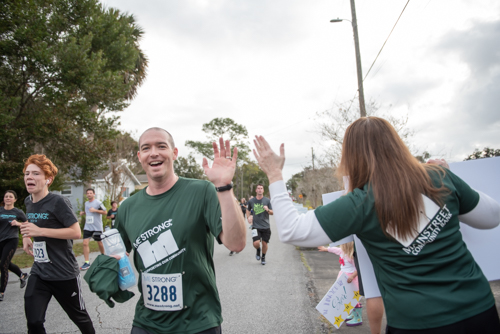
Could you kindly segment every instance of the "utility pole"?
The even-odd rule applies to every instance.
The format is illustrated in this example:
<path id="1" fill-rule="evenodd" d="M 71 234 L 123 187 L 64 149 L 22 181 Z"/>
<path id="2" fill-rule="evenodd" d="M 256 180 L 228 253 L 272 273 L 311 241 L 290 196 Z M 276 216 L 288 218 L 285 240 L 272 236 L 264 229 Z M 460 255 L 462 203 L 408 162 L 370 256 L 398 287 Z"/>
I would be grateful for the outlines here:
<path id="1" fill-rule="evenodd" d="M 356 14 L 355 7 L 355 0 L 350 0 L 351 5 L 352 21 L 353 32 L 354 36 L 355 48 L 356 61 L 357 71 L 358 89 L 359 97 L 360 113 L 360 117 L 366 117 L 365 103 L 364 98 L 363 81 L 362 74 L 361 61 L 359 43 Z"/>
<path id="2" fill-rule="evenodd" d="M 241 178 L 240 187 L 241 188 L 240 195 L 240 202 L 242 197 L 243 199 L 243 166 L 241 166 L 241 176 L 240 180 Z"/>
<path id="3" fill-rule="evenodd" d="M 314 161 L 315 159 L 314 154 L 314 150 L 312 146 L 311 148 L 312 152 L 312 166 L 314 171 L 315 169 Z"/>

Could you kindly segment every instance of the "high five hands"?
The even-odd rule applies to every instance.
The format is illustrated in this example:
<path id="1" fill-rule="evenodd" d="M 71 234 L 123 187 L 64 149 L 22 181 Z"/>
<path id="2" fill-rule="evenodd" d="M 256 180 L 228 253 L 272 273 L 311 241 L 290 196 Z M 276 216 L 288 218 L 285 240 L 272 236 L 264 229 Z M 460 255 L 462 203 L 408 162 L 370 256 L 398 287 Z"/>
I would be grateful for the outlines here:
<path id="1" fill-rule="evenodd" d="M 214 157 L 213 167 L 209 167 L 207 158 L 203 158 L 203 169 L 209 180 L 217 187 L 224 186 L 231 183 L 234 176 L 238 154 L 237 148 L 233 147 L 233 156 L 231 159 L 231 150 L 229 140 L 224 141 L 222 137 L 219 140 L 219 147 L 215 142 L 213 143 Z M 284 144 L 280 144 L 280 155 L 278 156 L 270 147 L 268 143 L 263 136 L 256 136 L 254 140 L 255 148 L 253 152 L 261 168 L 267 175 L 270 183 L 283 179 L 282 172 L 285 160 Z"/>

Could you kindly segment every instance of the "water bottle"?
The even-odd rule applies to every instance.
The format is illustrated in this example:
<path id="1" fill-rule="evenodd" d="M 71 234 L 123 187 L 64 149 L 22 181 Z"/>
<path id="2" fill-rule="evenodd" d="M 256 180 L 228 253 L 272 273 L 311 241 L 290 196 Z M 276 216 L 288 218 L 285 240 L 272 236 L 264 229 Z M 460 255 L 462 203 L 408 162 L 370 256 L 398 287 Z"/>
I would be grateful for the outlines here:
<path id="1" fill-rule="evenodd" d="M 107 255 L 115 257 L 119 257 L 119 268 L 118 283 L 121 290 L 125 290 L 135 285 L 136 283 L 136 278 L 128 257 L 126 254 L 126 249 L 120 234 L 117 229 L 110 229 L 102 233 L 101 238 L 104 248 L 106 256 Z"/>

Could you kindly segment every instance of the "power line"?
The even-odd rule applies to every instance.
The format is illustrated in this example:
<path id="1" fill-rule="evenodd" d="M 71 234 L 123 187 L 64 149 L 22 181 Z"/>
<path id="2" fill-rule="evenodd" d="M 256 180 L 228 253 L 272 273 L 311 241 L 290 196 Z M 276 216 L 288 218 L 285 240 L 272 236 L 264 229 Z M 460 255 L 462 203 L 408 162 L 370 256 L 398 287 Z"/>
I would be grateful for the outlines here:
<path id="1" fill-rule="evenodd" d="M 400 19 L 410 1 L 411 0 L 408 0 L 397 20 L 394 25 L 389 34 L 378 53 L 376 57 L 372 63 L 369 69 L 365 75 L 363 79 L 363 83 L 367 77 L 375 63 L 382 51 L 384 47 L 392 33 Z M 358 91 L 357 90 L 349 106 L 347 109 L 349 111 L 358 93 Z"/>
<path id="2" fill-rule="evenodd" d="M 385 41 L 382 46 L 376 57 L 371 65 L 364 78 L 363 77 L 363 81 L 364 81 L 370 72 L 372 68 L 382 51 L 384 47 L 395 28 L 405 10 L 410 1 L 411 0 L 408 0 L 402 11 L 393 27 Z"/>

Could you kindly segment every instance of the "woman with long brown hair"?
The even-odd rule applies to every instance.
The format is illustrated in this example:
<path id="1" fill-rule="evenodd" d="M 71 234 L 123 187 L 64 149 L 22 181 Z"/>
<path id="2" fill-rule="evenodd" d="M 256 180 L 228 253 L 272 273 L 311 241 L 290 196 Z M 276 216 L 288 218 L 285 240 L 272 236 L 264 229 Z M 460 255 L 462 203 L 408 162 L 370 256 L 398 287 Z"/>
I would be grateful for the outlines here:
<path id="1" fill-rule="evenodd" d="M 293 208 L 284 183 L 281 171 L 285 160 L 283 143 L 277 156 L 262 136 L 256 137 L 254 153 L 261 167 L 268 176 L 273 207 L 280 238 L 284 242 L 302 246 L 319 246 L 355 234 L 360 238 L 370 257 L 384 303 L 387 316 L 387 333 L 500 333 L 500 324 L 494 298 L 488 282 L 463 241 L 459 228 L 459 220 L 473 227 L 483 229 L 493 228 L 499 225 L 500 205 L 485 194 L 474 190 L 449 170 L 440 166 L 419 163 L 411 154 L 392 126 L 383 119 L 375 117 L 363 117 L 351 124 L 346 131 L 343 143 L 342 157 L 338 171 L 340 176 L 347 176 L 349 180 L 346 195 L 329 204 L 301 216 Z"/>

